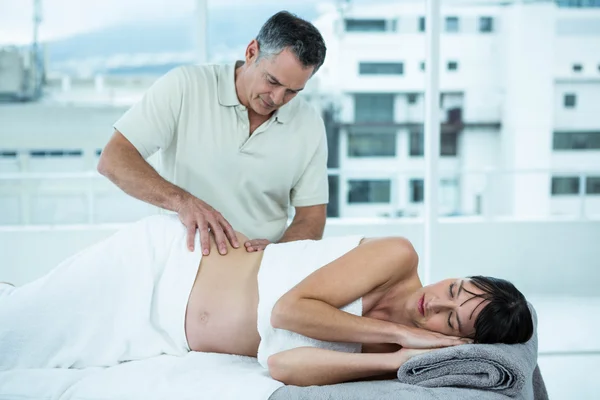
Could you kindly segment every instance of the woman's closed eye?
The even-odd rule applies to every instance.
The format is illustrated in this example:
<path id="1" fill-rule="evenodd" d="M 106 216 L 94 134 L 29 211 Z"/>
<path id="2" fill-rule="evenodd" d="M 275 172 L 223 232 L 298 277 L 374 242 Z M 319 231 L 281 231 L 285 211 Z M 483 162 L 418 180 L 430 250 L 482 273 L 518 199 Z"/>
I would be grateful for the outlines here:
<path id="1" fill-rule="evenodd" d="M 447 322 L 449 327 L 454 331 L 455 331 L 455 324 L 457 327 L 457 323 L 453 323 L 452 318 L 454 314 L 454 312 L 453 311 L 449 311 L 448 317 L 448 321 Z M 454 282 L 449 285 L 449 295 L 450 299 L 454 299 L 454 295 L 453 291 L 455 287 L 455 282 Z"/>

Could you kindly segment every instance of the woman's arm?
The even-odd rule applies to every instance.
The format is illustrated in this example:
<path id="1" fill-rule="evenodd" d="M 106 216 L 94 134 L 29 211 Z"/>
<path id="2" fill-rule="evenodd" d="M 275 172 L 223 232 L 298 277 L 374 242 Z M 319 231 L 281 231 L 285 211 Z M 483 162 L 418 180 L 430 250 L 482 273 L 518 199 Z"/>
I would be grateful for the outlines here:
<path id="1" fill-rule="evenodd" d="M 366 241 L 342 256 L 314 272 L 279 299 L 274 308 L 271 317 L 271 324 L 274 328 L 285 329 L 319 340 L 339 342 L 370 343 L 397 343 L 401 329 L 400 325 L 386 321 L 362 317 L 344 312 L 338 309 L 379 288 L 394 284 L 411 272 L 417 265 L 417 256 L 409 242 L 400 238 L 386 238 Z"/>
<path id="2" fill-rule="evenodd" d="M 422 350 L 404 349 L 391 353 L 368 354 L 360 353 L 347 353 L 317 348 L 302 347 L 271 355 L 268 360 L 269 372 L 273 378 L 287 385 L 305 386 L 334 384 L 367 378 L 374 378 L 386 374 L 395 374 L 402 364 L 414 356 L 432 350 Z"/>
<path id="3" fill-rule="evenodd" d="M 413 247 L 407 240 L 400 238 L 385 238 L 366 241 L 346 254 L 314 272 L 279 299 L 274 308 L 271 317 L 271 325 L 275 328 L 288 330 L 317 340 L 368 344 L 395 343 L 405 347 L 420 348 L 444 347 L 466 343 L 461 339 L 377 319 L 358 316 L 342 311 L 339 308 L 377 289 L 384 290 L 402 280 L 410 278 L 416 271 L 418 259 Z"/>

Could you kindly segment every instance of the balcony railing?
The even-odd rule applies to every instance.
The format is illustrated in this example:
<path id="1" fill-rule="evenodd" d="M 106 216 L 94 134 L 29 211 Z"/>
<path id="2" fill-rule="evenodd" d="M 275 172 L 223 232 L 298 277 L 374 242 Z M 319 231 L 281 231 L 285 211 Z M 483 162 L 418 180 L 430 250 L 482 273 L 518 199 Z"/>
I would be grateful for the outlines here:
<path id="1" fill-rule="evenodd" d="M 559 219 L 580 220 L 600 218 L 600 195 L 596 186 L 591 187 L 589 177 L 600 177 L 600 170 L 588 171 L 581 170 L 549 169 L 511 170 L 487 169 L 450 171 L 440 173 L 440 217 L 469 218 L 479 220 L 536 219 Z M 95 171 L 70 173 L 0 173 L 0 225 L 46 225 L 114 223 L 130 222 L 157 212 L 156 208 L 130 197 Z M 365 170 L 329 169 L 329 176 L 338 178 L 338 187 L 334 188 L 330 201 L 340 209 L 339 217 L 423 218 L 423 194 L 410 192 L 416 188 L 409 181 L 423 179 L 424 171 Z M 389 202 L 348 203 L 348 181 L 353 179 L 371 180 L 388 179 L 391 183 Z M 553 177 L 567 178 L 559 182 L 553 182 Z"/>

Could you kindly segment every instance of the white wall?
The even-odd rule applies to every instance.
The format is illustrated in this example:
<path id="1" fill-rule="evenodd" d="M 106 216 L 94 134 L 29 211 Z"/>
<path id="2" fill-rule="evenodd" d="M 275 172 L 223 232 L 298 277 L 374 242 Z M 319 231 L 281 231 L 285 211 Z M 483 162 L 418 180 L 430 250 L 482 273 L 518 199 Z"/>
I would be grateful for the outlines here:
<path id="1" fill-rule="evenodd" d="M 568 82 L 558 82 L 555 87 L 555 92 L 553 105 L 554 125 L 554 130 L 561 131 L 576 131 L 581 130 L 600 131 L 600 71 L 597 65 L 594 71 L 596 78 L 594 81 L 578 81 L 572 80 Z M 564 94 L 576 94 L 576 105 L 572 108 L 564 108 Z M 600 56 L 596 56 L 598 66 L 600 64 Z M 600 42 L 597 47 L 600 54 Z"/>

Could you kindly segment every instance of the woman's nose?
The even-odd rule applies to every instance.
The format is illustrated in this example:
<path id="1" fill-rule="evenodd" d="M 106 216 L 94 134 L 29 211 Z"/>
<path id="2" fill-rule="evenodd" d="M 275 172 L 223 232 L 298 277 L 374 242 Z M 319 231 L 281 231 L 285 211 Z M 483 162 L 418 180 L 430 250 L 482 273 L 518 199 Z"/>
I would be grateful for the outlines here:
<path id="1" fill-rule="evenodd" d="M 432 310 L 437 313 L 443 311 L 449 310 L 454 308 L 454 302 L 448 300 L 444 300 L 436 299 L 437 300 L 432 300 L 431 307 Z"/>

